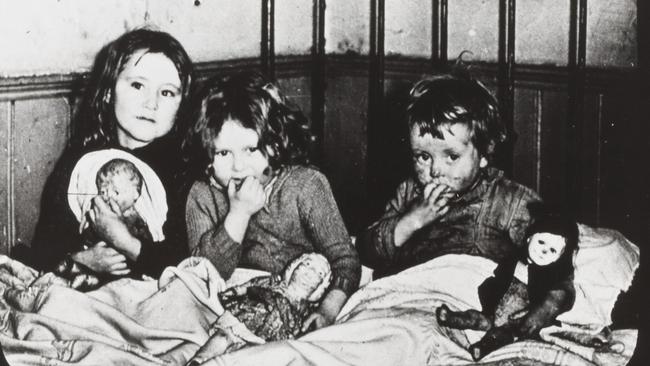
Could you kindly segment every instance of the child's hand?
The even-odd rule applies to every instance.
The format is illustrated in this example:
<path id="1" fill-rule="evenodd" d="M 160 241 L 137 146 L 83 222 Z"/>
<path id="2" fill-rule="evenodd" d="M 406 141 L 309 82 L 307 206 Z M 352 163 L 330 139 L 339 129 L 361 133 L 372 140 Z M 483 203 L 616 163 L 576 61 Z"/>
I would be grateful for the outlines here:
<path id="1" fill-rule="evenodd" d="M 306 333 L 329 325 L 333 323 L 333 319 L 329 320 L 322 314 L 317 311 L 308 316 L 303 323 L 301 330 L 302 333 Z"/>
<path id="2" fill-rule="evenodd" d="M 449 200 L 454 197 L 454 194 L 447 185 L 432 183 L 428 183 L 423 190 L 423 196 L 411 206 L 410 210 L 403 216 L 397 224 L 394 234 L 394 245 L 398 247 L 402 246 L 415 232 L 428 224 L 437 220 L 444 216 L 449 211 Z"/>
<path id="3" fill-rule="evenodd" d="M 94 246 L 86 250 L 77 253 L 73 255 L 73 260 L 89 268 L 97 273 L 109 273 L 113 275 L 120 276 L 128 274 L 130 270 L 127 265 L 126 257 L 113 248 L 107 246 L 105 242 L 99 242 Z"/>
<path id="4" fill-rule="evenodd" d="M 449 209 L 448 202 L 454 195 L 448 186 L 443 184 L 436 185 L 435 183 L 428 183 L 423 190 L 423 195 L 420 201 L 417 202 L 413 205 L 409 214 L 418 224 L 420 228 L 430 223 L 435 221 L 446 214 Z"/>
<path id="5" fill-rule="evenodd" d="M 312 330 L 319 329 L 323 327 L 331 325 L 335 321 L 337 316 L 347 299 L 347 295 L 342 290 L 334 288 L 327 293 L 323 299 L 317 311 L 309 315 L 303 323 L 301 330 L 303 333 Z"/>
<path id="6" fill-rule="evenodd" d="M 132 236 L 127 227 L 117 212 L 120 212 L 119 208 L 113 200 L 106 201 L 99 196 L 93 199 L 93 207 L 89 214 L 94 229 L 98 236 L 110 244 L 116 249 L 126 254 L 132 259 L 136 259 L 139 254 L 140 248 L 139 241 Z"/>
<path id="7" fill-rule="evenodd" d="M 232 178 L 228 184 L 228 196 L 230 204 L 230 212 L 237 215 L 250 216 L 257 212 L 264 206 L 265 200 L 264 188 L 260 182 L 255 177 L 249 176 L 244 179 L 239 188 L 238 189 L 235 182 Z"/>

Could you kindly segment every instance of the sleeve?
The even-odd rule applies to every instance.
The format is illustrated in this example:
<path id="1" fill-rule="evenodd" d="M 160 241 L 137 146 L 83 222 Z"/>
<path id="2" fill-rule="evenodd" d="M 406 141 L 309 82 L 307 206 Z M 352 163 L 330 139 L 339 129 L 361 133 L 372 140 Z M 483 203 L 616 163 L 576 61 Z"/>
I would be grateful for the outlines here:
<path id="1" fill-rule="evenodd" d="M 64 153 L 60 158 L 45 184 L 41 199 L 41 205 L 39 217 L 31 244 L 31 249 L 23 260 L 29 265 L 39 270 L 50 271 L 69 254 L 82 249 L 82 239 L 79 230 L 79 223 L 70 208 L 67 199 L 70 176 L 76 160 L 74 154 Z"/>
<path id="2" fill-rule="evenodd" d="M 509 220 L 508 231 L 510 237 L 513 243 L 518 247 L 522 247 L 524 244 L 524 240 L 527 229 L 531 222 L 531 216 L 528 207 L 531 203 L 541 201 L 540 197 L 534 191 L 523 186 L 520 186 L 518 190 L 519 198 L 516 203 L 512 208 L 511 219 Z"/>
<path id="3" fill-rule="evenodd" d="M 384 267 L 390 265 L 395 257 L 396 251 L 394 236 L 395 228 L 405 209 L 406 181 L 398 187 L 396 194 L 388 203 L 381 218 L 375 222 L 359 234 L 356 245 L 362 262 L 372 268 Z"/>
<path id="4" fill-rule="evenodd" d="M 162 241 L 155 242 L 147 238 L 140 238 L 141 244 L 141 250 L 139 255 L 133 266 L 136 273 L 144 273 L 157 279 L 167 266 L 176 266 L 181 261 L 188 256 L 187 243 L 183 221 L 182 211 L 177 208 L 170 209 L 168 213 L 167 220 L 163 226 L 163 232 L 166 238 Z"/>
<path id="5" fill-rule="evenodd" d="M 307 229 L 308 234 L 316 245 L 316 249 L 324 255 L 331 264 L 333 277 L 331 286 L 345 292 L 348 296 L 358 289 L 361 270 L 358 254 L 353 246 L 328 182 L 324 175 L 316 173 L 310 183 L 303 186 L 303 191 L 300 195 L 299 208 L 301 220 Z"/>
<path id="6" fill-rule="evenodd" d="M 219 217 L 217 208 L 211 195 L 209 186 L 203 183 L 197 182 L 191 188 L 187 199 L 185 216 L 186 220 L 189 250 L 191 255 L 206 257 L 213 263 L 221 275 L 226 279 L 230 278 L 240 260 L 242 253 L 242 245 L 232 239 L 225 229 L 224 224 L 225 217 Z"/>

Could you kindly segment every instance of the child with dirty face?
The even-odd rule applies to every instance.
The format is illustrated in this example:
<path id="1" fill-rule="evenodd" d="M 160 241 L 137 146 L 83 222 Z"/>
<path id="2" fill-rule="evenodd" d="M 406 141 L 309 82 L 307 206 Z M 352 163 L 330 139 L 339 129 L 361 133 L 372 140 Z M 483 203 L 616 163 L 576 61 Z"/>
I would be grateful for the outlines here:
<path id="1" fill-rule="evenodd" d="M 523 244 L 524 234 L 530 220 L 527 205 L 540 199 L 535 192 L 506 178 L 503 172 L 490 165 L 497 145 L 505 140 L 506 134 L 499 118 L 496 101 L 481 83 L 465 75 L 455 74 L 443 74 L 426 78 L 416 83 L 410 92 L 410 103 L 407 110 L 410 146 L 412 154 L 413 174 L 400 184 L 395 195 L 386 206 L 383 216 L 359 235 L 357 248 L 363 263 L 375 269 L 375 277 L 391 274 L 442 255 L 451 253 L 479 255 L 499 261 Z"/>

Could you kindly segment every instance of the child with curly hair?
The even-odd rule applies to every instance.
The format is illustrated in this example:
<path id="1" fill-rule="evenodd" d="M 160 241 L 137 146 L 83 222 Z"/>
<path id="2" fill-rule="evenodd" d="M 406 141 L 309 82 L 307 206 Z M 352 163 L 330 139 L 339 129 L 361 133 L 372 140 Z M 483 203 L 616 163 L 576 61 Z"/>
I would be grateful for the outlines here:
<path id="1" fill-rule="evenodd" d="M 325 256 L 332 267 L 332 283 L 319 307 L 304 322 L 303 329 L 323 327 L 332 323 L 349 295 L 358 288 L 360 276 L 360 264 L 326 177 L 308 164 L 307 154 L 311 138 L 306 117 L 287 102 L 277 87 L 258 74 L 238 74 L 228 78 L 209 80 L 199 94 L 197 112 L 194 122 L 186 141 L 192 165 L 203 168 L 202 177 L 191 187 L 186 207 L 186 218 L 189 246 L 192 255 L 208 257 L 225 279 L 229 278 L 237 265 L 279 273 L 294 259 L 307 252 L 316 252 Z"/>

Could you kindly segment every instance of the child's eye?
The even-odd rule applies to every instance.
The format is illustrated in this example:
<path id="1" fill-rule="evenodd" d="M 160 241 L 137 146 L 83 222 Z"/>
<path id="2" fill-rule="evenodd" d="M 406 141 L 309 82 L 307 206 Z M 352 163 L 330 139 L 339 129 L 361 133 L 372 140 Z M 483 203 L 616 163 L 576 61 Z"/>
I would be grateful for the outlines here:
<path id="1" fill-rule="evenodd" d="M 228 151 L 224 150 L 220 151 L 216 151 L 215 153 L 215 157 L 216 156 L 224 157 L 228 155 Z"/>
<path id="2" fill-rule="evenodd" d="M 259 147 L 249 147 L 248 150 L 249 153 L 254 153 L 258 151 L 259 151 Z"/>
<path id="3" fill-rule="evenodd" d="M 430 161 L 431 159 L 431 158 L 428 154 L 424 153 L 416 153 L 415 156 L 416 161 L 420 163 L 426 163 Z"/>
<path id="4" fill-rule="evenodd" d="M 450 154 L 449 153 L 448 158 L 451 162 L 458 160 L 460 156 L 457 154 Z"/>
<path id="5" fill-rule="evenodd" d="M 139 90 L 143 88 L 145 86 L 142 83 L 135 81 L 131 83 L 131 87 L 132 87 L 137 90 Z"/>
<path id="6" fill-rule="evenodd" d="M 174 91 L 170 90 L 164 90 L 160 93 L 165 97 L 172 97 L 172 98 L 176 96 L 176 93 Z"/>

